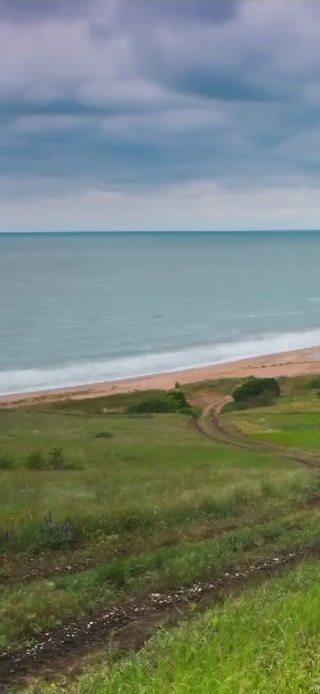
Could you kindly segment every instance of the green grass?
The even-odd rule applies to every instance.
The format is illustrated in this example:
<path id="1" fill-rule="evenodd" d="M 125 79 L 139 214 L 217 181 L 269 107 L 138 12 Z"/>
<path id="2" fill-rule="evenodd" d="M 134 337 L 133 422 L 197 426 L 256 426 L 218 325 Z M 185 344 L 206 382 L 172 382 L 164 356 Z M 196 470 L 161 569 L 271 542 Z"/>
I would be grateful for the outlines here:
<path id="1" fill-rule="evenodd" d="M 282 398 L 277 405 L 270 407 L 229 413 L 228 417 L 246 434 L 257 439 L 288 448 L 301 449 L 315 453 L 320 452 L 320 401 L 311 390 L 307 395 L 292 398 L 288 397 Z"/>
<path id="2" fill-rule="evenodd" d="M 178 694 L 259 694 L 315 694 L 319 692 L 320 682 L 320 663 L 319 562 L 309 561 L 284 577 L 272 579 L 262 586 L 248 590 L 239 596 L 227 599 L 223 605 L 217 606 L 169 631 L 160 629 L 142 652 L 125 658 L 111 667 L 110 663 L 91 669 L 66 691 L 72 694 L 160 694 L 171 692 Z M 61 692 L 62 688 L 51 685 L 48 691 L 44 685 L 41 692 Z"/>
<path id="3" fill-rule="evenodd" d="M 294 482 L 303 485 L 311 481 L 312 475 L 299 467 L 270 455 L 240 451 L 208 441 L 193 430 L 190 418 L 179 415 L 158 415 L 151 418 L 134 418 L 123 415 L 106 416 L 94 414 L 80 415 L 80 404 L 76 403 L 78 414 L 57 412 L 58 404 L 47 409 L 35 408 L 0 411 L 0 450 L 3 455 L 10 455 L 17 465 L 15 470 L 0 470 L 0 549 L 1 545 L 1 528 L 14 534 L 7 548 L 16 551 L 35 551 L 37 543 L 44 547 L 39 531 L 44 515 L 50 513 L 57 522 L 71 516 L 74 522 L 77 540 L 88 541 L 88 535 L 97 534 L 111 535 L 129 531 L 134 519 L 138 517 L 139 532 L 145 535 L 156 525 L 152 521 L 181 525 L 181 514 L 187 522 L 192 521 L 194 510 L 236 491 L 239 486 L 249 493 L 259 492 L 261 484 L 268 483 L 283 489 Z M 26 470 L 22 462 L 34 449 L 46 454 L 55 447 L 62 448 L 66 462 L 82 469 L 71 471 Z M 103 430 L 113 435 L 111 439 L 95 438 Z M 94 401 L 90 401 L 90 408 L 94 409 Z"/>
<path id="4" fill-rule="evenodd" d="M 11 648 L 33 642 L 44 632 L 68 622 L 149 592 L 190 585 L 196 581 L 216 576 L 230 567 L 245 565 L 257 559 L 320 540 L 319 512 L 316 506 L 308 506 L 308 499 L 319 492 L 318 472 L 273 454 L 240 449 L 210 440 L 197 432 L 190 417 L 176 413 L 147 416 L 129 416 L 124 412 L 147 394 L 134 393 L 82 401 L 66 401 L 0 411 L 0 457 L 13 468 L 0 470 L 0 582 L 9 581 L 0 594 L 0 648 Z M 229 414 L 248 435 L 269 435 L 260 422 L 277 423 L 276 435 L 315 433 L 317 426 L 318 399 L 300 382 L 294 387 L 285 383 L 286 394 L 276 407 Z M 65 462 L 75 469 L 57 470 L 30 470 L 25 467 L 26 458 L 38 450 L 46 457 L 54 448 L 62 449 Z M 196 405 L 198 396 L 231 392 L 235 384 L 225 381 L 193 385 L 186 389 L 187 398 Z M 111 681 L 101 691 L 141 691 L 133 688 L 140 683 L 124 679 L 120 665 L 112 670 Z M 170 691 L 169 683 L 151 680 L 150 688 L 140 690 L 160 693 Z M 78 692 L 91 691 L 91 676 Z M 146 678 L 150 651 L 144 657 Z M 179 684 L 175 691 L 190 692 Z M 63 524 L 70 518 L 67 533 Z M 130 659 L 127 672 L 133 667 Z M 212 693 L 213 680 L 209 678 Z"/>
<path id="5" fill-rule="evenodd" d="M 225 571 L 235 566 L 244 565 L 302 545 L 312 545 L 320 540 L 319 513 L 313 510 L 274 521 L 227 533 L 218 538 L 189 542 L 182 542 L 176 547 L 165 547 L 136 556 L 125 557 L 102 563 L 94 569 L 80 572 L 74 575 L 57 577 L 49 581 L 34 581 L 27 585 L 19 584 L 3 590 L 0 600 L 0 647 L 19 646 L 32 641 L 43 631 L 59 627 L 61 623 L 90 614 L 101 607 L 110 607 L 120 602 L 124 596 L 133 596 L 149 592 L 190 586 L 196 581 L 219 576 Z"/>

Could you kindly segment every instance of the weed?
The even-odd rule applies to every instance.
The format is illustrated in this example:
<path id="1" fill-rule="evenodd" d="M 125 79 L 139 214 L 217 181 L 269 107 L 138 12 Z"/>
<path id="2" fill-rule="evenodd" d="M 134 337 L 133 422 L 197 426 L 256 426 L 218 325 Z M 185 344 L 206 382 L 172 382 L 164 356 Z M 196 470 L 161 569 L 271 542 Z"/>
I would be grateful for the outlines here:
<path id="1" fill-rule="evenodd" d="M 30 453 L 27 457 L 25 461 L 25 467 L 30 470 L 44 470 L 48 468 L 48 465 L 46 460 L 41 451 L 35 451 Z"/>
<path id="2" fill-rule="evenodd" d="M 76 541 L 76 535 L 74 525 L 72 519 L 67 519 L 62 522 L 54 521 L 50 512 L 45 518 L 43 523 L 39 524 L 34 535 L 34 548 L 35 552 L 39 548 L 48 548 L 54 550 L 60 549 L 64 546 L 69 546 Z"/>
<path id="3" fill-rule="evenodd" d="M 64 470 L 66 467 L 64 456 L 63 457 L 63 452 L 61 448 L 55 448 L 49 453 L 48 460 L 48 465 L 50 469 L 59 470 Z"/>
<path id="4" fill-rule="evenodd" d="M 16 466 L 14 458 L 11 455 L 7 454 L 6 455 L 2 455 L 0 458 L 0 470 L 11 470 L 15 468 Z"/>

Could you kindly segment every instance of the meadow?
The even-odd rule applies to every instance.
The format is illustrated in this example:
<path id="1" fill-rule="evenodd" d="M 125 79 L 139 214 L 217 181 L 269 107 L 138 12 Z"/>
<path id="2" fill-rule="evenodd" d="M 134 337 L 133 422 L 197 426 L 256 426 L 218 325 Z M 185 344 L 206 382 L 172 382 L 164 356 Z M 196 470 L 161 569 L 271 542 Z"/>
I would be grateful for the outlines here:
<path id="1" fill-rule="evenodd" d="M 219 605 L 191 618 L 175 629 L 160 629 L 152 638 L 142 652 L 125 658 L 112 666 L 99 664 L 82 676 L 75 686 L 68 687 L 68 694 L 162 694 L 167 692 L 213 694 L 317 694 L 320 686 L 320 662 L 319 567 L 318 562 L 309 562 L 280 578 L 270 579 L 265 585 L 251 589 L 226 601 L 223 605 Z M 43 694 L 61 692 L 58 685 L 43 690 Z"/>
<path id="2" fill-rule="evenodd" d="M 272 407 L 260 408 L 229 413 L 230 420 L 246 435 L 252 438 L 293 449 L 300 449 L 316 453 L 320 451 L 320 401 L 318 388 L 309 387 L 310 380 L 303 377 L 294 379 L 283 379 L 283 395 L 277 404 Z"/>
<path id="3" fill-rule="evenodd" d="M 135 413 L 131 408 L 146 398 L 161 399 L 161 393 L 135 393 L 107 398 L 39 404 L 27 407 L 0 408 L 0 596 L 0 684 L 1 680 L 1 657 L 37 643 L 41 637 L 77 620 L 92 618 L 100 612 L 157 592 L 191 588 L 196 582 L 218 578 L 228 572 L 302 547 L 313 548 L 319 542 L 320 482 L 317 468 L 309 468 L 272 452 L 242 449 L 202 435 L 195 425 L 203 406 L 233 390 L 233 382 L 212 382 L 186 388 L 185 394 L 193 409 L 185 412 Z M 81 684 L 68 683 L 71 692 L 109 691 L 165 692 L 173 673 L 166 670 L 173 656 L 183 680 L 177 680 L 172 691 L 192 692 L 192 677 L 181 656 L 190 650 L 187 661 L 197 658 L 195 645 L 202 630 L 204 648 L 213 649 L 210 622 L 215 612 L 199 616 L 190 626 L 171 632 L 157 634 L 144 653 L 105 670 L 105 663 L 88 672 Z M 307 383 L 298 380 L 285 384 L 280 402 L 272 407 L 225 414 L 248 437 L 264 438 L 260 421 L 276 421 L 279 431 L 283 417 L 302 423 L 316 417 L 317 396 Z M 246 599 L 258 605 L 259 598 L 250 593 L 236 600 L 229 598 L 217 614 L 229 609 L 234 616 Z M 156 651 L 164 680 L 153 680 L 153 666 Z M 216 684 L 209 676 L 208 683 L 200 692 L 215 691 Z M 218 692 L 239 692 L 231 680 L 229 688 L 218 687 Z M 216 674 L 221 684 L 227 676 L 221 665 Z M 108 652 L 103 661 L 111 661 Z"/>

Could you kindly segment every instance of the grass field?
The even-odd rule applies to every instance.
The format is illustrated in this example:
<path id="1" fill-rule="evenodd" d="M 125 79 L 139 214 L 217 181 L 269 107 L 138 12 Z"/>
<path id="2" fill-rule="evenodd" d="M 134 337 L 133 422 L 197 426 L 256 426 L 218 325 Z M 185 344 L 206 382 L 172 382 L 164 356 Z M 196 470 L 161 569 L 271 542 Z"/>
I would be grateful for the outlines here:
<path id="1" fill-rule="evenodd" d="M 320 486 L 318 472 L 275 454 L 241 449 L 201 436 L 190 415 L 177 413 L 133 416 L 126 410 L 147 394 L 135 393 L 129 395 L 0 410 L 0 489 L 0 651 L 28 647 L 44 633 L 148 593 L 191 586 L 197 581 L 218 577 L 233 567 L 243 566 L 288 550 L 315 544 L 320 539 L 318 496 Z M 173 648 L 183 675 L 184 665 L 178 654 L 182 632 L 178 631 L 173 643 L 171 633 L 158 635 L 155 642 L 162 659 L 163 681 L 152 681 L 153 645 L 144 655 L 105 673 L 90 674 L 77 692 L 112 691 L 168 692 L 167 654 Z M 298 383 L 291 393 L 289 387 L 277 406 L 227 414 L 247 435 L 263 439 L 272 420 L 279 427 L 275 433 L 287 434 L 281 421 L 293 421 L 298 433 L 310 431 L 302 427 L 313 424 L 316 433 L 317 401 L 314 392 Z M 186 389 L 187 396 L 195 407 L 232 390 L 233 383 L 221 382 L 194 386 Z M 187 632 L 191 651 L 196 656 L 195 642 L 203 626 L 210 650 L 209 617 L 205 616 Z M 186 669 L 186 681 L 176 682 L 172 691 L 193 692 Z M 60 451 L 58 469 L 52 469 L 48 463 L 52 450 Z M 230 680 L 230 687 L 218 692 L 240 692 Z M 131 690 L 140 667 L 146 678 L 137 681 Z M 207 693 L 217 686 L 209 676 Z M 230 610 L 240 609 L 241 601 L 231 604 Z M 309 450 L 317 451 L 316 437 Z M 294 444 L 274 439 L 286 447 Z M 308 448 L 302 438 L 300 447 Z"/>
<path id="2" fill-rule="evenodd" d="M 320 399 L 316 390 L 307 390 L 302 381 L 299 389 L 292 394 L 286 394 L 275 406 L 234 412 L 228 415 L 233 422 L 248 436 L 270 443 L 291 448 L 301 449 L 315 453 L 320 452 Z"/>
<path id="3" fill-rule="evenodd" d="M 73 686 L 67 689 L 70 694 L 163 694 L 167 692 L 213 694 L 300 694 L 317 694 L 320 690 L 320 618 L 319 607 L 320 595 L 318 562 L 310 562 L 291 572 L 285 577 L 270 580 L 264 586 L 249 590 L 237 597 L 228 599 L 222 606 L 218 606 L 182 624 L 179 628 L 168 631 L 160 630 L 152 639 L 143 652 L 125 659 L 111 666 L 100 666 L 91 670 Z M 56 692 L 62 690 L 50 687 L 47 691 Z"/>

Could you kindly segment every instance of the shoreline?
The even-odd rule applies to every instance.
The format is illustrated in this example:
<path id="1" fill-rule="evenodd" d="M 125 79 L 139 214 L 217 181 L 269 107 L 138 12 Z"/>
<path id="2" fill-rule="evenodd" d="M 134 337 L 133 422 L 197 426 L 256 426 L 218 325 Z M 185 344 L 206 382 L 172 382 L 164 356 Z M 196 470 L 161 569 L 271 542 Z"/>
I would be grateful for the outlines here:
<path id="1" fill-rule="evenodd" d="M 100 397 L 114 394 L 155 389 L 166 390 L 174 388 L 176 381 L 183 385 L 192 384 L 203 381 L 224 378 L 245 378 L 251 375 L 269 377 L 291 376 L 313 374 L 320 373 L 320 346 L 249 358 L 179 371 L 169 372 L 113 381 L 45 390 L 4 395 L 0 395 L 0 407 L 8 407 L 18 405 L 29 405 L 41 402 L 51 402 L 62 399 L 80 399 Z"/>

